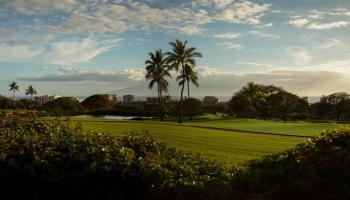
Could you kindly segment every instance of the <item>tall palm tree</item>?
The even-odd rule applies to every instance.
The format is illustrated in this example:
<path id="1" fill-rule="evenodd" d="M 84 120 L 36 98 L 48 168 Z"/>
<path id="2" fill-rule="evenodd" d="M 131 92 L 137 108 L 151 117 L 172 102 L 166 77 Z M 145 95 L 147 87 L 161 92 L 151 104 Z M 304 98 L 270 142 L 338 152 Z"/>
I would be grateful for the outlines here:
<path id="1" fill-rule="evenodd" d="M 193 70 L 195 66 L 191 66 L 190 64 L 186 64 L 185 67 L 184 74 L 181 73 L 177 78 L 177 79 L 179 82 L 180 80 L 179 85 L 182 86 L 182 84 L 187 83 L 187 88 L 188 96 L 187 96 L 189 100 L 191 98 L 190 93 L 190 84 L 191 82 L 194 86 L 199 87 L 198 78 L 197 72 Z M 192 116 L 190 111 L 189 114 L 189 120 L 192 120 Z"/>
<path id="2" fill-rule="evenodd" d="M 169 57 L 167 57 L 167 60 L 170 65 L 170 69 L 177 71 L 181 70 L 181 72 L 180 76 L 185 74 L 185 66 L 188 65 L 195 66 L 196 64 L 196 60 L 194 59 L 202 57 L 201 53 L 197 52 L 195 47 L 192 47 L 188 48 L 187 45 L 187 41 L 185 41 L 175 40 L 175 42 L 171 42 L 169 43 L 172 48 L 172 52 L 168 52 L 165 54 Z M 178 123 L 182 123 L 183 101 L 183 94 L 186 81 L 182 81 L 181 77 L 180 79 L 179 77 L 179 84 L 181 88 L 180 103 L 180 111 Z"/>
<path id="3" fill-rule="evenodd" d="M 168 81 L 165 79 L 168 77 L 170 78 L 171 76 L 168 70 L 169 67 L 168 67 L 166 59 L 163 54 L 161 50 L 157 50 L 153 53 L 149 53 L 150 59 L 145 61 L 146 67 L 146 71 L 147 71 L 145 76 L 146 80 L 150 80 L 149 86 L 149 90 L 153 88 L 156 83 L 157 85 L 157 89 L 159 102 L 160 114 L 160 120 L 164 122 L 164 115 L 163 96 L 163 92 L 167 92 L 168 90 Z"/>
<path id="4" fill-rule="evenodd" d="M 29 85 L 27 89 L 26 88 L 26 93 L 24 94 L 29 95 L 31 96 L 31 100 L 33 100 L 33 95 L 37 94 L 37 92 L 32 85 Z"/>
<path id="5" fill-rule="evenodd" d="M 184 73 L 187 85 L 188 94 L 188 98 L 190 98 L 190 83 L 192 83 L 195 87 L 199 87 L 198 78 L 198 74 L 194 69 L 195 66 L 192 66 L 188 64 L 186 64 L 185 67 L 185 75 Z"/>
<path id="6" fill-rule="evenodd" d="M 19 87 L 15 81 L 11 82 L 9 85 L 10 89 L 8 90 L 12 91 L 13 95 L 13 100 L 15 100 L 15 92 L 18 91 L 19 91 Z"/>

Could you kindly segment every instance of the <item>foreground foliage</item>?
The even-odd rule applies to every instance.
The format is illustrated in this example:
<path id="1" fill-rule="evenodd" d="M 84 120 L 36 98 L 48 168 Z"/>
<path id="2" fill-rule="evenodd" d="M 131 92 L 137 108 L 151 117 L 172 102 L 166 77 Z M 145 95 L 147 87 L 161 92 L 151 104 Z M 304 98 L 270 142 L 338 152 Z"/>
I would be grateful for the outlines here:
<path id="1" fill-rule="evenodd" d="M 350 183 L 350 129 L 339 129 L 325 132 L 321 137 L 311 140 L 306 144 L 297 145 L 297 147 L 284 152 L 265 157 L 264 159 L 252 162 L 250 166 L 245 171 L 243 175 L 235 181 L 236 185 L 236 189 L 240 194 L 244 194 L 246 198 L 251 199 L 350 199 L 350 193 L 349 189 Z"/>
<path id="2" fill-rule="evenodd" d="M 22 198 L 29 199 L 349 199 L 350 171 L 350 129 L 335 130 L 324 133 L 322 137 L 313 139 L 290 150 L 269 156 L 261 160 L 253 161 L 244 169 L 229 168 L 221 163 L 209 160 L 167 147 L 163 144 L 156 143 L 153 139 L 149 137 L 147 130 L 142 137 L 131 136 L 119 137 L 108 134 L 96 132 L 86 132 L 79 126 L 72 126 L 68 119 L 48 122 L 38 120 L 33 116 L 4 116 L 0 118 L 0 189 L 2 197 L 14 199 Z"/>
<path id="3" fill-rule="evenodd" d="M 45 122 L 38 120 L 33 116 L 25 117 L 3 117 L 0 121 L 0 179 L 2 195 L 8 194 L 12 198 L 41 199 L 80 198 L 97 199 L 129 199 L 134 198 L 141 199 L 162 199 L 171 194 L 170 198 L 177 199 L 184 197 L 202 198 L 218 196 L 228 197 L 221 189 L 229 186 L 228 182 L 236 170 L 224 168 L 220 163 L 206 160 L 199 156 L 193 156 L 187 153 L 173 149 L 168 149 L 165 145 L 157 143 L 146 134 L 142 137 L 127 136 L 123 137 L 116 137 L 109 134 L 83 131 L 80 126 L 71 126 L 70 122 L 58 120 L 54 122 Z M 216 191 L 208 189 L 217 187 Z"/>

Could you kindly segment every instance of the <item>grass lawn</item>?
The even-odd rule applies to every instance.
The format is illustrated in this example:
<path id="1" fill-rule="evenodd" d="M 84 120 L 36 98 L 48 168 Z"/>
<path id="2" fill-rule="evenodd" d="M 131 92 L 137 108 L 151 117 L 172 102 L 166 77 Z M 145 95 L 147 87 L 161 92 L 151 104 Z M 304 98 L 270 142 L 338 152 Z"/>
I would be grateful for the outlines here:
<path id="1" fill-rule="evenodd" d="M 90 130 L 97 130 L 119 135 L 125 135 L 132 131 L 136 134 L 142 134 L 143 130 L 149 130 L 151 136 L 155 138 L 158 141 L 166 143 L 169 147 L 175 147 L 179 149 L 195 153 L 199 153 L 209 158 L 213 158 L 238 165 L 242 165 L 246 161 L 276 152 L 282 151 L 296 145 L 296 144 L 305 142 L 305 138 L 290 137 L 270 135 L 243 133 L 238 132 L 240 131 L 232 131 L 214 130 L 196 127 L 191 127 L 184 125 L 179 125 L 172 123 L 163 123 L 152 121 L 120 121 L 96 119 L 73 119 L 74 121 L 82 123 L 84 128 Z"/>
<path id="2" fill-rule="evenodd" d="M 185 123 L 187 124 L 191 124 L 206 127 L 210 127 L 227 129 L 236 130 L 249 131 L 267 133 L 272 133 L 293 135 L 310 136 L 318 136 L 320 132 L 322 132 L 327 129 L 331 129 L 335 128 L 346 125 L 341 125 L 334 123 L 324 123 L 302 122 L 290 122 L 286 123 L 277 121 L 268 121 L 249 119 L 224 119 L 222 120 L 202 120 Z"/>

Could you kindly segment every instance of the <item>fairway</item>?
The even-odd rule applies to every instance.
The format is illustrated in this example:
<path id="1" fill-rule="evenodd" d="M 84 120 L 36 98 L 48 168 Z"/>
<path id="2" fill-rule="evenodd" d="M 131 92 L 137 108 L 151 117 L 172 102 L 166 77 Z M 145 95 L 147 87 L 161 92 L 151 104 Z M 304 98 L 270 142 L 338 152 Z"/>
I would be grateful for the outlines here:
<path id="1" fill-rule="evenodd" d="M 320 133 L 328 129 L 332 129 L 337 128 L 343 126 L 349 126 L 347 125 L 342 125 L 334 123 L 325 123 L 303 122 L 289 122 L 285 123 L 280 121 L 272 121 L 266 120 L 268 121 L 249 119 L 224 119 L 222 120 L 211 120 L 199 121 L 187 122 L 187 124 L 205 127 L 220 128 L 225 129 L 236 130 L 257 132 L 266 133 L 271 133 L 291 135 L 302 136 L 319 136 Z"/>
<path id="2" fill-rule="evenodd" d="M 195 127 L 191 127 L 187 125 L 180 125 L 167 122 L 165 123 L 150 121 L 122 121 L 106 120 L 84 119 L 74 119 L 72 120 L 81 122 L 84 128 L 88 130 L 97 130 L 119 135 L 125 135 L 131 132 L 138 134 L 142 134 L 143 130 L 149 130 L 150 135 L 158 141 L 166 143 L 170 147 L 175 147 L 179 149 L 195 153 L 199 153 L 208 158 L 212 158 L 238 165 L 242 165 L 246 161 L 258 158 L 268 154 L 285 150 L 307 140 L 305 138 L 291 137 L 262 134 L 243 133 L 236 131 L 213 130 L 205 128 Z"/>

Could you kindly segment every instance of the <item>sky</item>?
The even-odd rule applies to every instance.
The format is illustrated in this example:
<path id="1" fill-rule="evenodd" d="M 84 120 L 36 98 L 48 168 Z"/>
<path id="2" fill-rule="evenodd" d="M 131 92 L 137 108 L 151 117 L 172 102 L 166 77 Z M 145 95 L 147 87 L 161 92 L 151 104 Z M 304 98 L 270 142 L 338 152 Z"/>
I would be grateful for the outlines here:
<path id="1" fill-rule="evenodd" d="M 215 95 L 220 96 L 230 96 L 248 82 L 252 81 L 262 84 L 275 84 L 301 96 L 319 96 L 342 91 L 350 93 L 350 0 L 195 0 L 191 1 L 179 0 L 0 0 L 0 95 L 10 96 L 8 86 L 10 81 L 17 81 L 20 86 L 19 95 L 24 95 L 26 86 L 33 85 L 40 95 L 83 96 L 99 93 L 116 93 L 120 95 L 131 93 L 137 96 L 155 95 L 156 91 L 148 90 L 145 78 L 144 63 L 148 58 L 148 53 L 160 48 L 165 52 L 172 50 L 168 43 L 176 39 L 185 40 L 203 54 L 203 58 L 198 59 L 196 69 L 198 71 L 200 87 L 191 89 L 193 96 Z M 178 96 L 180 91 L 174 80 L 170 80 L 171 87 L 168 93 L 172 96 Z"/>

